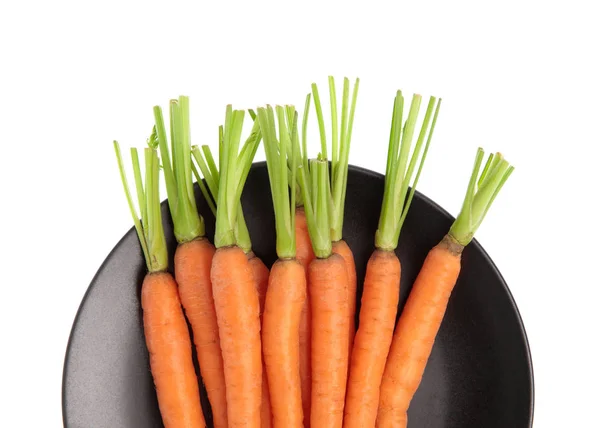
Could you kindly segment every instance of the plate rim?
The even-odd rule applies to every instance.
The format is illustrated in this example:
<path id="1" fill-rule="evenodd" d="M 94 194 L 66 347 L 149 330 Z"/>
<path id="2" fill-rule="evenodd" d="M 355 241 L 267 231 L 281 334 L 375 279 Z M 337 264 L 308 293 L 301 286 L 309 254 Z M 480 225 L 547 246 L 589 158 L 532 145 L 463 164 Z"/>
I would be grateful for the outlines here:
<path id="1" fill-rule="evenodd" d="M 530 346 L 524 323 L 513 295 L 506 281 L 497 266 L 482 245 L 475 237 L 469 245 L 477 248 L 492 268 L 507 295 L 510 304 L 517 318 L 519 329 L 525 348 L 527 360 L 528 383 L 530 392 L 529 415 L 529 428 L 533 426 L 535 403 L 535 389 L 533 363 Z M 131 234 L 136 234 L 133 225 L 118 241 L 106 256 L 89 283 L 79 305 L 71 326 L 63 363 L 63 369 L 61 383 L 61 400 L 63 427 L 66 427 L 67 412 L 66 407 L 66 381 L 69 363 L 69 358 L 75 329 L 91 291 L 95 284 L 98 277 L 113 254 L 125 240 L 129 238 Z M 415 190 L 415 196 L 421 199 L 427 205 L 451 220 L 456 219 L 446 209 L 418 190 Z M 378 179 L 385 179 L 385 175 L 381 173 L 360 166 L 349 164 L 347 169 Z M 266 167 L 266 161 L 252 162 L 251 170 Z M 161 201 L 161 207 L 167 204 L 167 198 Z M 196 182 L 193 187 L 197 187 Z"/>

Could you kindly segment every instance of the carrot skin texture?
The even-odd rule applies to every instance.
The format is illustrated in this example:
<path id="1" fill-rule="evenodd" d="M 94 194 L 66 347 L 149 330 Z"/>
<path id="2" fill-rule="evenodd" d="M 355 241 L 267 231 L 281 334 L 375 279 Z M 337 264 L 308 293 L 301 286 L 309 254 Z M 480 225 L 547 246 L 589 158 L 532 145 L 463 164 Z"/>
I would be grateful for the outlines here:
<path id="1" fill-rule="evenodd" d="M 309 291 L 307 287 L 305 304 L 303 305 L 299 331 L 300 363 L 300 371 L 304 420 L 304 428 L 310 427 L 311 389 L 311 353 L 310 349 L 311 337 L 311 321 Z M 303 208 L 296 208 L 295 214 L 296 259 L 303 265 L 307 279 L 308 277 L 308 266 L 315 258 L 308 230 L 305 212 Z"/>
<path id="2" fill-rule="evenodd" d="M 443 319 L 451 293 L 457 281 L 460 270 L 461 254 L 450 251 L 445 239 L 429 252 L 417 277 L 396 327 L 386 365 L 380 389 L 380 399 L 376 424 L 377 428 L 406 427 L 407 413 L 410 402 L 420 383 L 438 331 Z"/>
<path id="3" fill-rule="evenodd" d="M 311 325 L 311 364 L 312 368 L 311 377 L 312 381 L 311 398 L 311 426 L 322 428 L 342 428 L 344 405 L 348 368 L 348 334 L 349 330 L 347 290 L 347 271 L 345 263 L 342 257 L 334 253 L 328 259 L 315 259 L 309 266 L 308 284 L 312 314 Z"/>
<path id="4" fill-rule="evenodd" d="M 225 373 L 229 427 L 259 428 L 261 424 L 260 415 L 261 400 L 262 366 L 258 293 L 251 268 L 246 255 L 238 246 L 218 248 L 214 254 L 211 272 L 211 279 L 219 329 L 219 333 Z"/>
<path id="5" fill-rule="evenodd" d="M 252 270 L 259 299 L 260 317 L 261 327 L 269 278 L 269 270 L 260 258 L 259 258 L 252 252 L 246 254 Z M 270 428 L 272 425 L 272 420 L 270 398 L 267 376 L 263 357 L 262 391 L 261 412 L 261 428 Z"/>
<path id="6" fill-rule="evenodd" d="M 214 246 L 205 237 L 178 245 L 175 254 L 174 267 L 180 298 L 187 318 L 191 326 L 201 374 L 211 406 L 214 428 L 227 428 L 227 412 L 226 389 L 222 356 L 221 352 L 217 319 L 212 290 L 210 275 L 212 261 L 215 251 Z"/>
<path id="7" fill-rule="evenodd" d="M 356 304 L 356 293 L 357 285 L 356 270 L 354 258 L 352 251 L 348 245 L 343 239 L 332 243 L 332 250 L 333 252 L 342 256 L 346 265 L 348 280 L 348 306 L 349 328 L 349 356 L 351 353 L 354 339 L 356 332 L 355 322 Z"/>
<path id="8" fill-rule="evenodd" d="M 156 389 L 160 411 L 165 428 L 190 428 L 207 427 L 201 407 L 198 382 L 192 359 L 192 346 L 188 328 L 181 305 L 176 282 L 169 273 L 148 273 L 143 282 L 141 295 L 143 314 L 144 333 L 150 358 L 150 365 Z"/>
<path id="9" fill-rule="evenodd" d="M 304 269 L 300 263 L 295 260 L 277 260 L 273 266 L 270 274 L 264 313 L 262 339 L 263 353 L 271 394 L 271 405 L 274 428 L 303 428 L 303 415 L 299 363 L 299 328 L 302 309 L 306 299 L 306 279 Z"/>
<path id="10" fill-rule="evenodd" d="M 350 363 L 348 385 L 344 415 L 344 428 L 355 428 L 374 427 L 377 415 L 381 382 L 388 354 L 394 331 L 400 288 L 401 265 L 399 259 L 393 251 L 375 250 L 368 261 L 361 302 L 360 318 L 359 327 L 354 342 Z"/>

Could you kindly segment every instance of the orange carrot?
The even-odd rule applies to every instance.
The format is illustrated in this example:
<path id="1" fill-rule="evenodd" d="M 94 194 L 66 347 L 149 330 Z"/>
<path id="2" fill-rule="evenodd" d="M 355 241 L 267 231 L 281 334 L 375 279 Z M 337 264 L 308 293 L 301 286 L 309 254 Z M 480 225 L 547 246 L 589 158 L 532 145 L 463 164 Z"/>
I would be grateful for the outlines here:
<path id="1" fill-rule="evenodd" d="M 335 253 L 324 259 L 318 258 L 313 261 L 309 267 L 308 283 L 312 313 L 311 348 L 312 381 L 311 396 L 311 427 L 342 427 L 348 365 L 348 331 L 347 270 L 343 259 Z"/>
<path id="2" fill-rule="evenodd" d="M 359 79 L 356 79 L 351 100 L 349 96 L 349 80 L 345 78 L 343 87 L 341 121 L 341 128 L 338 124 L 337 97 L 334 78 L 329 75 L 329 87 L 331 118 L 331 137 L 332 145 L 331 176 L 329 193 L 331 198 L 331 203 L 329 212 L 331 231 L 331 239 L 333 243 L 333 252 L 341 255 L 346 264 L 348 281 L 347 289 L 348 293 L 349 342 L 348 354 L 351 354 L 355 331 L 356 293 L 356 271 L 353 253 L 347 244 L 342 238 L 349 155 L 354 116 L 359 86 Z M 321 140 L 322 154 L 326 157 L 327 149 L 324 121 L 317 84 L 312 84 L 312 93 L 316 110 Z"/>
<path id="3" fill-rule="evenodd" d="M 393 334 L 400 291 L 401 264 L 394 251 L 397 246 L 402 225 L 408 211 L 428 149 L 437 116 L 437 110 L 432 122 L 428 140 L 423 150 L 423 145 L 435 103 L 435 98 L 431 97 L 410 162 L 408 156 L 412 143 L 421 97 L 414 96 L 407 119 L 402 127 L 403 97 L 399 91 L 395 99 L 386 173 L 384 196 L 379 223 L 375 238 L 375 250 L 368 261 L 363 289 L 359 319 L 359 327 L 355 337 L 351 356 L 344 422 L 344 428 L 374 427 L 376 421 L 381 381 Z M 408 186 L 422 150 L 420 165 L 409 194 Z"/>
<path id="4" fill-rule="evenodd" d="M 244 217 L 241 202 L 238 207 L 236 228 L 234 232 L 238 245 L 246 254 L 252 270 L 259 299 L 261 323 L 269 275 L 269 271 L 260 258 L 253 253 L 249 232 Z M 209 146 L 204 145 L 201 152 L 197 145 L 192 147 L 192 153 L 204 177 L 206 184 L 205 186 L 198 171 L 193 167 L 193 171 L 196 176 L 199 186 L 213 213 L 216 218 L 216 201 L 218 194 L 219 172 Z M 261 413 L 261 428 L 271 428 L 271 414 L 268 384 L 263 361 L 262 390 Z M 249 153 L 249 157 L 253 158 L 258 146 L 258 140 L 248 139 L 242 151 Z M 219 159 L 222 155 L 223 139 L 223 129 L 222 125 L 219 129 Z"/>
<path id="5" fill-rule="evenodd" d="M 438 245 L 429 252 L 414 284 L 395 330 L 380 389 L 380 398 L 376 426 L 382 428 L 407 426 L 407 413 L 411 400 L 419 385 L 447 307 L 448 302 L 459 275 L 461 256 L 464 247 L 469 244 L 496 196 L 514 169 L 500 154 L 491 155 L 479 178 L 478 177 L 484 153 L 479 149 L 461 212 L 447 234 Z"/>
<path id="6" fill-rule="evenodd" d="M 253 427 L 257 428 L 261 426 L 260 413 L 262 370 L 259 309 L 259 303 L 253 274 L 245 253 L 237 246 L 218 248 L 213 259 L 211 273 L 213 292 L 219 327 L 219 333 L 225 372 L 229 427 Z"/>
<path id="7" fill-rule="evenodd" d="M 303 417 L 299 365 L 299 332 L 300 316 L 306 297 L 306 283 L 305 274 L 301 264 L 293 259 L 277 260 L 271 270 L 264 315 L 262 339 L 263 343 L 263 352 L 269 381 L 269 387 L 273 421 L 273 427 L 294 427 L 301 428 L 303 424 Z"/>
<path id="8" fill-rule="evenodd" d="M 269 270 L 262 261 L 252 252 L 247 253 L 248 261 L 249 261 L 259 298 L 260 318 L 262 326 L 268 283 L 269 281 Z M 269 428 L 272 426 L 272 422 L 270 398 L 265 362 L 263 360 L 262 387 L 261 416 L 261 428 Z"/>
<path id="9" fill-rule="evenodd" d="M 212 410 L 214 428 L 227 427 L 227 407 L 223 363 L 220 346 L 218 327 L 210 277 L 210 271 L 215 248 L 206 238 L 201 238 L 179 245 L 175 253 L 175 275 L 178 281 L 180 298 L 187 318 L 192 328 L 194 341 L 201 373 Z"/>
<path id="10" fill-rule="evenodd" d="M 148 272 L 142 284 L 141 299 L 145 340 L 149 352 L 150 368 L 154 381 L 160 412 L 165 428 L 198 428 L 207 427 L 202 411 L 198 383 L 192 359 L 192 345 L 177 289 L 177 284 L 171 275 L 166 272 L 168 265 L 168 254 L 162 224 L 159 191 L 159 161 L 155 148 L 145 148 L 146 179 L 144 187 L 142 183 L 137 151 L 132 148 L 132 157 L 141 216 L 141 222 L 134 206 L 127 182 L 119 146 L 115 140 L 114 145 L 125 193 L 146 262 Z"/>
<path id="11" fill-rule="evenodd" d="M 279 125 L 279 142 L 275 128 L 275 117 L 273 108 L 258 108 L 258 119 L 264 139 L 264 144 L 276 222 L 276 251 L 279 259 L 274 264 L 270 273 L 265 306 L 262 335 L 264 360 L 268 378 L 273 424 L 274 428 L 302 428 L 304 419 L 301 392 L 299 350 L 299 328 L 302 309 L 306 300 L 306 278 L 303 266 L 296 259 L 295 224 L 295 192 L 288 191 L 288 171 L 286 155 L 297 132 L 297 115 L 291 106 L 287 108 L 289 126 L 286 122 L 285 110 L 280 105 L 276 107 L 277 117 Z M 291 156 L 292 172 L 290 182 L 295 184 L 295 157 Z M 288 130 L 288 125 L 292 130 L 292 136 Z"/>
<path id="12" fill-rule="evenodd" d="M 325 159 L 311 160 L 311 167 L 309 171 L 304 168 L 300 169 L 300 180 L 311 241 L 316 257 L 310 264 L 308 270 L 308 285 L 311 313 L 311 392 L 310 423 L 311 427 L 338 428 L 342 426 L 348 366 L 349 321 L 348 314 L 348 297 L 347 290 L 348 282 L 346 265 L 342 257 L 332 252 L 328 213 L 327 186 L 327 172 L 328 164 Z"/>
<path id="13" fill-rule="evenodd" d="M 156 140 L 149 143 L 160 147 L 169 205 L 174 227 L 174 233 L 178 243 L 174 261 L 175 275 L 178 284 L 181 301 L 191 327 L 201 374 L 212 410 L 214 428 L 228 428 L 227 413 L 226 389 L 223 364 L 220 346 L 216 312 L 214 305 L 210 275 L 211 264 L 215 251 L 214 246 L 204 237 L 205 229 L 204 220 L 198 213 L 193 190 L 189 117 L 189 99 L 183 96 L 170 102 L 171 144 L 173 158 L 171 158 L 161 107 L 154 107 Z"/>
<path id="14" fill-rule="evenodd" d="M 368 261 L 359 317 L 359 328 L 355 338 L 350 364 L 344 423 L 344 428 L 374 426 L 377 410 L 380 384 L 393 333 L 399 297 L 400 285 L 400 262 L 393 251 L 375 250 Z"/>
<path id="15" fill-rule="evenodd" d="M 222 154 L 220 162 L 215 238 L 216 251 L 211 268 L 211 279 L 219 329 L 219 334 L 224 366 L 226 385 L 228 424 L 232 428 L 242 427 L 259 428 L 261 424 L 262 360 L 261 351 L 259 298 L 251 266 L 246 253 L 240 248 L 236 231 L 238 226 L 236 212 L 239 208 L 241 193 L 256 149 L 246 150 L 247 144 L 238 154 L 244 116 L 244 111 L 234 110 L 228 105 L 223 132 Z M 260 130 L 256 121 L 249 139 L 256 146 L 260 140 Z"/>
<path id="16" fill-rule="evenodd" d="M 310 331 L 311 327 L 310 320 L 310 309 L 308 291 L 307 289 L 307 297 L 303 305 L 301 315 L 299 331 L 300 367 L 300 373 L 302 397 L 304 420 L 304 427 L 310 427 L 310 421 L 311 375 Z M 303 266 L 305 272 L 305 276 L 307 276 L 309 264 L 315 257 L 310 240 L 304 208 L 296 208 L 295 215 L 296 258 Z"/>

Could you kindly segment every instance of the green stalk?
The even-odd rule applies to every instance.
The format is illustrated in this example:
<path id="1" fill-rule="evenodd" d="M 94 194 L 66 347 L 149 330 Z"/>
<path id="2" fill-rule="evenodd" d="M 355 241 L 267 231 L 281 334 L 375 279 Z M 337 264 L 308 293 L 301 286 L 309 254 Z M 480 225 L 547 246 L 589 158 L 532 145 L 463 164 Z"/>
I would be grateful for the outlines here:
<path id="1" fill-rule="evenodd" d="M 294 151 L 287 149 L 291 144 L 289 131 L 286 122 L 285 111 L 283 107 L 276 105 L 277 121 L 272 107 L 268 106 L 264 108 L 258 108 L 257 113 L 258 121 L 264 140 L 264 146 L 268 169 L 276 224 L 276 251 L 279 259 L 293 259 L 296 255 L 296 248 L 294 224 L 294 214 L 295 206 L 293 192 L 291 199 L 288 183 L 288 170 L 287 153 Z M 296 157 L 292 155 L 292 176 L 296 177 L 294 172 L 297 167 L 295 163 Z M 276 130 L 276 121 L 278 125 L 278 136 Z"/>
<path id="2" fill-rule="evenodd" d="M 145 148 L 145 165 L 146 169 L 145 180 L 145 192 L 141 180 L 141 175 L 137 151 L 132 151 L 132 162 L 142 217 L 141 223 L 136 211 L 126 178 L 125 170 L 118 141 L 114 141 L 114 148 L 122 182 L 129 208 L 142 249 L 148 271 L 152 273 L 166 270 L 168 266 L 168 255 L 162 223 L 159 190 L 159 162 L 155 148 Z"/>
<path id="3" fill-rule="evenodd" d="M 397 246 L 401 230 L 412 201 L 415 190 L 424 164 L 437 119 L 441 100 L 438 100 L 436 105 L 436 98 L 430 97 L 417 140 L 411 156 L 410 155 L 421 102 L 421 96 L 414 94 L 412 100 L 406 120 L 402 125 L 404 105 L 404 98 L 401 91 L 397 91 L 394 102 L 386 168 L 386 173 L 382 206 L 378 227 L 375 238 L 375 244 L 378 249 L 389 251 L 394 250 Z M 412 183 L 410 193 L 408 191 L 417 163 L 419 164 L 416 175 Z"/>
<path id="4" fill-rule="evenodd" d="M 206 182 L 213 199 L 217 199 L 218 195 L 219 181 L 219 173 L 211 151 L 209 146 L 203 144 L 202 151 L 196 146 L 192 146 L 192 154 L 197 163 Z M 241 202 L 239 202 L 238 207 L 237 220 L 234 231 L 237 244 L 245 253 L 249 253 L 252 249 L 251 239 L 249 233 L 244 217 Z M 252 144 L 256 144 L 256 148 L 252 148 L 248 153 L 255 153 L 259 141 L 255 140 L 256 136 L 251 135 L 246 144 L 253 139 Z"/>
<path id="5" fill-rule="evenodd" d="M 360 79 L 356 79 L 353 90 L 352 100 L 350 103 L 349 80 L 344 78 L 342 98 L 341 125 L 341 131 L 338 125 L 337 97 L 335 87 L 335 79 L 329 75 L 329 86 L 331 117 L 332 141 L 331 172 L 331 183 L 328 187 L 330 206 L 329 211 L 331 230 L 331 238 L 333 242 L 341 240 L 342 235 L 347 177 L 348 169 L 349 153 L 355 109 Z M 327 148 L 322 111 L 317 85 L 313 83 L 312 90 L 321 137 L 321 154 L 325 161 L 327 157 Z"/>
<path id="6" fill-rule="evenodd" d="M 232 106 L 227 106 L 225 124 L 220 132 L 219 157 L 220 167 L 218 173 L 212 155 L 207 147 L 203 147 L 207 163 L 207 167 L 214 179 L 218 176 L 216 229 L 215 236 L 215 244 L 217 248 L 228 246 L 237 245 L 246 252 L 251 251 L 251 243 L 248 230 L 244 220 L 240 201 L 241 195 L 256 151 L 262 137 L 259 129 L 259 125 L 255 122 L 251 133 L 238 155 L 245 112 L 241 110 L 232 110 Z M 200 153 L 197 149 L 194 154 L 198 163 Z"/>
<path id="7" fill-rule="evenodd" d="M 481 174 L 479 173 L 484 155 L 483 149 L 479 148 L 476 155 L 475 162 L 461 211 L 450 229 L 449 234 L 458 244 L 465 246 L 469 244 L 499 192 L 514 169 L 503 157 L 499 152 L 490 156 Z"/>
<path id="8" fill-rule="evenodd" d="M 193 187 L 193 173 L 191 161 L 191 145 L 189 111 L 189 98 L 181 95 L 178 100 L 170 100 L 171 147 L 170 155 L 162 111 L 157 105 L 154 109 L 156 136 L 161 153 L 164 175 L 166 180 L 169 206 L 174 226 L 174 233 L 178 243 L 184 243 L 203 236 L 205 232 L 204 219 L 198 214 Z"/>

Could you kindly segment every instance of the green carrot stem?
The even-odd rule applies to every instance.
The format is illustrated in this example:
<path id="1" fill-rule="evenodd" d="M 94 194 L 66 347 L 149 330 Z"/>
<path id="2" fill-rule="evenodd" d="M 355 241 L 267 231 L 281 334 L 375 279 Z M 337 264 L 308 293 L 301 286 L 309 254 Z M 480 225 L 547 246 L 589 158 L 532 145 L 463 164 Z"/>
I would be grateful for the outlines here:
<path id="1" fill-rule="evenodd" d="M 483 149 L 479 148 L 476 155 L 475 162 L 461 211 L 450 229 L 449 235 L 457 241 L 460 245 L 465 246 L 469 244 L 499 192 L 514 169 L 503 157 L 499 152 L 490 156 L 481 174 L 479 173 L 484 155 Z"/>
<path id="2" fill-rule="evenodd" d="M 171 147 L 171 156 L 169 156 L 169 150 L 162 112 L 159 106 L 154 108 L 155 120 L 155 127 L 163 164 L 163 171 L 166 179 L 169 206 L 174 225 L 174 233 L 179 243 L 188 242 L 198 237 L 204 236 L 205 230 L 203 218 L 198 214 L 193 187 L 191 157 L 191 145 L 189 111 L 189 98 L 181 95 L 178 100 L 170 100 Z"/>
<path id="3" fill-rule="evenodd" d="M 241 110 L 232 110 L 232 106 L 227 106 L 225 124 L 220 132 L 218 185 L 217 196 L 217 208 L 215 242 L 217 248 L 234 245 L 241 247 L 246 252 L 250 251 L 251 245 L 249 234 L 243 218 L 240 200 L 243 188 L 245 183 L 256 151 L 262 137 L 259 129 L 259 125 L 255 122 L 250 135 L 238 154 L 245 112 Z M 208 149 L 208 161 L 214 165 L 214 161 Z M 217 169 L 210 166 L 209 164 L 209 169 Z"/>
<path id="4" fill-rule="evenodd" d="M 264 139 L 264 146 L 270 183 L 276 223 L 276 251 L 279 259 L 295 258 L 296 254 L 295 229 L 295 215 L 294 191 L 290 201 L 290 190 L 288 184 L 288 164 L 287 160 L 288 148 L 292 143 L 290 139 L 290 134 L 287 126 L 284 107 L 276 106 L 277 120 L 271 105 L 264 108 L 258 108 L 257 113 L 258 122 Z M 292 175 L 295 180 L 296 157 L 292 155 Z M 278 135 L 276 129 L 276 121 L 278 125 Z"/>
<path id="5" fill-rule="evenodd" d="M 331 239 L 335 242 L 342 239 L 342 235 L 348 166 L 350 145 L 357 97 L 359 86 L 359 78 L 355 82 L 352 97 L 350 102 L 350 84 L 349 79 L 345 78 L 343 87 L 341 117 L 338 119 L 337 97 L 334 78 L 329 76 L 329 87 L 331 118 L 332 145 L 331 166 L 331 183 L 328 191 L 330 200 L 329 219 L 331 227 Z M 312 90 L 321 139 L 321 154 L 323 158 L 327 159 L 327 145 L 324 128 L 324 122 L 317 84 L 312 84 Z M 341 120 L 341 130 L 339 125 Z"/>
<path id="6" fill-rule="evenodd" d="M 404 98 L 401 91 L 397 91 L 392 116 L 384 190 L 384 194 L 378 228 L 376 232 L 375 241 L 376 247 L 383 250 L 392 251 L 397 247 L 398 241 L 403 224 L 411 204 L 413 197 L 426 157 L 437 119 L 441 100 L 438 100 L 436 108 L 436 98 L 430 97 L 428 104 L 414 148 L 410 157 L 413 139 L 416 128 L 421 101 L 421 95 L 413 95 L 406 120 L 403 125 Z M 419 165 L 414 180 L 410 183 L 418 163 Z M 411 190 L 408 194 L 409 185 L 411 185 Z"/>
<path id="7" fill-rule="evenodd" d="M 218 196 L 219 180 L 219 173 L 211 151 L 209 146 L 203 145 L 201 150 L 196 146 L 192 146 L 192 154 L 197 163 L 206 182 L 212 198 L 216 200 Z M 235 226 L 234 233 L 238 245 L 245 253 L 249 253 L 252 249 L 251 241 L 247 225 L 244 218 L 241 202 L 238 205 L 237 221 Z M 258 146 L 257 142 L 254 143 Z"/>
<path id="8" fill-rule="evenodd" d="M 129 208 L 142 249 L 147 267 L 149 272 L 157 272 L 166 270 L 168 266 L 168 253 L 162 223 L 159 190 L 159 161 L 155 148 L 145 148 L 145 191 L 141 183 L 141 175 L 137 153 L 132 158 L 132 162 L 136 179 L 136 186 L 142 214 L 142 221 L 140 222 L 128 185 L 120 149 L 118 142 L 114 140 L 114 148 L 122 182 Z M 141 189 L 142 195 L 138 193 Z"/>

